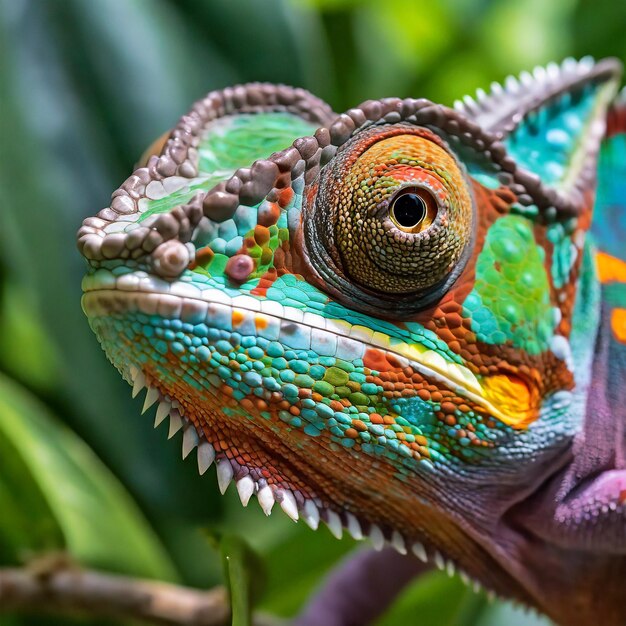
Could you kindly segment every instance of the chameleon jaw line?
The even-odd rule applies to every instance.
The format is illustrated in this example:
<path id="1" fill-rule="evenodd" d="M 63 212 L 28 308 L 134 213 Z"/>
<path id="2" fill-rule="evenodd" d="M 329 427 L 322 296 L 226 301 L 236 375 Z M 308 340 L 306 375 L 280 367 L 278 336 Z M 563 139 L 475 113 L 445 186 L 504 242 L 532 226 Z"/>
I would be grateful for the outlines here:
<path id="1" fill-rule="evenodd" d="M 396 530 L 383 530 L 379 525 L 362 520 L 349 511 L 337 512 L 326 506 L 317 498 L 308 498 L 301 502 L 297 502 L 292 492 L 253 480 L 249 475 L 236 477 L 229 460 L 215 448 L 184 414 L 182 406 L 175 400 L 163 394 L 149 383 L 144 373 L 132 364 L 128 370 L 129 381 L 132 386 L 132 398 L 138 397 L 145 389 L 146 393 L 142 410 L 143 415 L 156 404 L 155 429 L 169 419 L 167 439 L 171 439 L 182 430 L 182 457 L 185 461 L 196 448 L 198 470 L 201 477 L 215 464 L 219 491 L 223 496 L 234 481 L 241 504 L 246 507 L 254 495 L 265 515 L 269 516 L 277 502 L 285 514 L 295 522 L 302 520 L 314 531 L 318 530 L 321 520 L 336 539 L 341 539 L 345 530 L 356 541 L 368 541 L 373 548 L 379 551 L 388 545 L 404 556 L 410 552 L 422 562 L 431 564 L 451 577 L 458 575 L 467 586 L 471 586 L 476 593 L 484 590 L 491 601 L 497 597 L 493 591 L 484 589 L 480 583 L 458 567 L 453 561 L 444 557 L 440 551 L 427 545 L 425 541 L 409 540 Z"/>
<path id="2" fill-rule="evenodd" d="M 88 280 L 83 280 L 83 306 L 88 316 L 110 314 L 112 305 L 118 307 L 120 312 L 134 308 L 144 313 L 177 316 L 197 322 L 199 317 L 206 316 L 204 321 L 211 324 L 211 315 L 243 320 L 252 316 L 255 323 L 272 321 L 279 329 L 281 340 L 287 322 L 307 329 L 308 333 L 331 333 L 337 337 L 339 346 L 343 345 L 346 359 L 361 358 L 367 349 L 381 350 L 393 356 L 399 367 L 411 367 L 425 378 L 442 384 L 481 407 L 489 415 L 514 428 L 524 428 L 536 417 L 537 411 L 531 413 L 523 398 L 528 398 L 528 392 L 521 394 L 521 401 L 517 407 L 512 400 L 515 411 L 510 414 L 503 411 L 485 396 L 493 386 L 491 379 L 498 379 L 500 387 L 509 383 L 505 373 L 484 378 L 482 383 L 467 367 L 446 360 L 437 352 L 418 344 L 399 343 L 391 346 L 386 334 L 369 332 L 362 326 L 351 326 L 342 321 L 307 313 L 308 319 L 297 309 L 270 300 L 260 300 L 246 295 L 230 298 L 220 291 L 213 289 L 202 291 L 184 282 L 169 283 L 156 279 L 160 287 L 168 286 L 169 293 L 153 292 L 155 279 L 143 272 L 116 278 L 114 289 L 103 289 Z M 227 307 L 228 311 L 218 310 Z"/>

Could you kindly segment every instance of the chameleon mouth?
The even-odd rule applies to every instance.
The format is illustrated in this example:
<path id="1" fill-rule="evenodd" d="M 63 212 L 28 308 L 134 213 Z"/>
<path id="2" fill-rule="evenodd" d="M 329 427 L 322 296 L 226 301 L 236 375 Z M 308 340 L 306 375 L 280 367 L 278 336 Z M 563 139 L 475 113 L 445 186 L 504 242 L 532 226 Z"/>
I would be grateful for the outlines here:
<path id="1" fill-rule="evenodd" d="M 455 390 L 455 383 L 447 373 L 448 361 L 439 355 L 433 357 L 425 346 L 404 347 L 400 344 L 388 347 L 389 339 L 362 327 L 349 328 L 342 320 L 329 320 L 268 301 L 246 296 L 229 297 L 221 291 L 202 293 L 202 298 L 192 297 L 195 287 L 186 283 L 166 283 L 169 293 L 155 291 L 156 286 L 162 287 L 157 279 L 145 273 L 137 272 L 116 277 L 106 270 L 99 270 L 98 277 L 87 276 L 84 283 L 83 308 L 104 347 L 122 346 L 122 351 L 109 356 L 133 388 L 133 398 L 146 388 L 143 412 L 157 404 L 155 427 L 169 419 L 169 439 L 182 430 L 182 454 L 185 459 L 196 448 L 199 473 L 204 474 L 212 464 L 216 465 L 218 484 L 222 494 L 234 481 L 241 503 L 246 506 L 254 494 L 265 514 L 269 515 L 277 503 L 293 521 L 301 519 L 314 530 L 324 523 L 335 537 L 340 538 L 345 532 L 358 540 L 367 539 L 379 550 L 388 544 L 404 555 L 409 552 L 452 575 L 458 573 L 468 584 L 472 582 L 467 574 L 458 570 L 461 563 L 466 563 L 463 546 L 456 546 L 445 558 L 436 547 L 443 544 L 418 521 L 416 527 L 400 523 L 395 512 L 387 507 L 381 518 L 372 499 L 370 509 L 352 501 L 354 484 L 344 493 L 336 493 L 317 477 L 311 482 L 320 488 L 292 481 L 291 468 L 282 467 L 280 444 L 273 441 L 266 449 L 271 452 L 279 474 L 263 474 L 254 458 L 251 464 L 246 458 L 247 446 L 268 444 L 267 420 L 256 421 L 253 433 L 248 419 L 249 435 L 234 441 L 226 425 L 226 431 L 218 434 L 215 418 L 228 422 L 230 418 L 218 416 L 233 398 L 219 397 L 220 389 L 198 396 L 183 398 L 178 392 L 178 382 L 162 380 L 158 370 L 152 367 L 148 360 L 138 358 L 134 341 L 127 336 L 120 341 L 119 330 L 111 320 L 134 319 L 136 314 L 173 319 L 182 324 L 197 324 L 201 321 L 228 331 L 251 335 L 256 328 L 275 333 L 275 339 L 289 346 L 302 339 L 301 329 L 333 342 L 331 348 L 344 359 L 357 360 L 373 351 L 380 355 L 386 354 L 387 362 L 397 368 L 410 368 Z M 478 381 L 467 369 L 463 388 L 467 398 Z M 401 480 L 393 489 L 396 502 L 407 502 L 403 484 Z M 198 410 L 199 402 L 214 403 L 215 415 Z M 417 461 L 431 472 L 434 466 L 427 457 Z M 312 448 L 300 452 L 304 463 L 308 465 Z M 365 493 L 358 496 L 362 502 L 372 497 Z M 473 577 L 484 578 L 470 567 Z M 454 364 L 458 372 L 465 372 L 459 364 Z M 175 368 L 177 379 L 184 375 Z M 385 478 L 379 467 L 378 476 Z"/>
<path id="2" fill-rule="evenodd" d="M 246 508 L 254 495 L 266 517 L 272 514 L 276 503 L 293 522 L 301 520 L 314 531 L 318 530 L 322 521 L 336 539 L 341 540 L 345 533 L 357 541 L 368 541 L 375 550 L 380 551 L 388 545 L 404 556 L 410 553 L 423 562 L 431 564 L 451 577 L 458 575 L 466 586 L 472 587 L 475 592 L 484 591 L 491 601 L 497 596 L 492 590 L 483 588 L 479 581 L 471 577 L 452 560 L 443 556 L 441 552 L 424 541 L 409 540 L 398 531 L 362 519 L 347 510 L 337 511 L 326 505 L 318 498 L 303 498 L 286 489 L 277 487 L 262 480 L 254 480 L 249 474 L 239 473 L 234 469 L 232 460 L 219 451 L 215 447 L 184 413 L 184 409 L 179 402 L 162 393 L 149 383 L 141 369 L 131 365 L 128 370 L 133 399 L 146 390 L 142 411 L 143 415 L 156 404 L 155 429 L 169 419 L 168 441 L 182 431 L 182 459 L 187 459 L 196 449 L 199 475 L 204 475 L 213 464 L 215 468 L 219 491 L 223 496 L 233 482 L 242 505 Z"/>
<path id="3" fill-rule="evenodd" d="M 206 320 L 223 328 L 240 331 L 266 329 L 287 345 L 298 349 L 304 343 L 314 340 L 320 343 L 327 349 L 335 349 L 335 355 L 350 360 L 361 358 L 379 361 L 381 356 L 398 368 L 409 368 L 428 380 L 441 385 L 469 401 L 493 418 L 513 428 L 524 429 L 539 416 L 540 401 L 538 391 L 525 380 L 506 371 L 478 378 L 467 366 L 446 358 L 439 352 L 419 343 L 407 343 L 363 326 L 350 324 L 340 319 L 331 319 L 287 306 L 275 301 L 240 294 L 232 298 L 216 288 L 201 290 L 189 283 L 180 281 L 169 283 L 144 272 L 135 272 L 116 277 L 106 270 L 99 270 L 92 276 L 86 276 L 83 281 L 83 307 L 88 317 L 135 311 L 177 318 L 193 323 Z"/>

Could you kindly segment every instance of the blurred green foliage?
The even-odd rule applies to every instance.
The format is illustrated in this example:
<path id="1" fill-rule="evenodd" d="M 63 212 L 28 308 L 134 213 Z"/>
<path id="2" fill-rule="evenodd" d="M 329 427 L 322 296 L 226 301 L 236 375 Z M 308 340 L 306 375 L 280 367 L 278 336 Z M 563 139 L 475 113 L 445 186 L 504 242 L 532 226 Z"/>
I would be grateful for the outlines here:
<path id="1" fill-rule="evenodd" d="M 266 571 L 259 607 L 283 616 L 293 615 L 336 560 L 354 547 L 351 541 L 336 542 L 325 529 L 314 533 L 278 514 L 267 520 L 255 504 L 244 512 L 233 491 L 220 498 L 212 472 L 201 480 L 192 461 L 182 463 L 178 445 L 166 444 L 164 432 L 152 430 L 149 418 L 139 418 L 141 400 L 131 400 L 128 387 L 106 361 L 80 310 L 81 259 L 75 249 L 74 234 L 82 219 L 108 204 L 111 191 L 127 176 L 144 147 L 173 124 L 192 102 L 209 90 L 244 81 L 263 80 L 304 86 L 342 110 L 368 98 L 422 96 L 450 104 L 453 99 L 515 72 L 567 56 L 626 56 L 626 3 L 609 0 L 444 0 L 438 1 L 262 0 L 0 0 L 0 427 L 0 565 L 14 563 L 42 550 L 65 549 L 82 564 L 207 587 L 222 581 L 221 557 L 231 584 L 250 585 Z M 433 626 L 514 624 L 518 626 L 541 623 L 502 604 L 488 605 L 465 590 L 459 581 L 435 573 L 412 585 L 379 623 L 386 626 L 417 623 Z M 218 554 L 202 531 L 208 527 L 214 536 L 228 528 L 229 539 Z M 244 538 L 262 559 L 264 567 L 250 566 L 250 553 L 237 537 Z M 245 592 L 238 596 L 238 614 L 247 613 Z M 26 624 L 22 618 L 0 618 L 0 623 Z"/>

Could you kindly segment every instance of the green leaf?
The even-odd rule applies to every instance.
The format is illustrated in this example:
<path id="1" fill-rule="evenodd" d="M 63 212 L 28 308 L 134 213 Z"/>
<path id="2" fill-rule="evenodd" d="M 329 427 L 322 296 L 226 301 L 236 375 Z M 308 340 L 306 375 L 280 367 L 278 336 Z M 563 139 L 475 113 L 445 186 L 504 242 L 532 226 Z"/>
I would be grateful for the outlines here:
<path id="1" fill-rule="evenodd" d="M 475 623 L 468 620 L 468 613 L 472 612 L 471 600 L 472 592 L 466 588 L 458 578 L 449 578 L 443 573 L 437 572 L 421 576 L 403 592 L 400 597 L 377 623 L 377 626 L 394 626 L 398 624 L 409 624 L 414 622 L 416 614 L 420 616 L 420 622 L 429 626 L 464 626 Z"/>
<path id="2" fill-rule="evenodd" d="M 52 391 L 58 383 L 60 360 L 55 347 L 45 332 L 39 316 L 39 310 L 31 292 L 17 281 L 8 281 L 4 284 L 0 284 L 0 366 L 3 370 L 16 378 L 28 371 L 28 384 L 31 389 Z"/>
<path id="3" fill-rule="evenodd" d="M 349 552 L 354 549 L 356 542 L 346 536 L 339 542 L 322 524 L 317 531 L 313 531 L 302 522 L 295 524 L 284 516 L 280 516 L 285 518 L 281 542 L 276 542 L 268 552 L 264 554 L 268 574 L 267 585 L 260 607 L 265 611 L 287 617 L 296 614 L 320 584 L 326 574 Z"/>
<path id="4" fill-rule="evenodd" d="M 219 548 L 221 553 L 225 580 L 230 594 L 232 617 L 232 626 L 250 626 L 252 622 L 252 610 L 254 602 L 258 597 L 262 587 L 264 578 L 264 568 L 260 559 L 256 554 L 241 537 L 230 533 L 225 533 L 218 537 Z"/>
<path id="5" fill-rule="evenodd" d="M 0 375 L 0 503 L 3 512 L 0 518 L 0 539 L 33 551 L 62 547 L 80 563 L 124 573 L 166 579 L 175 578 L 173 567 L 158 540 L 127 493 L 88 447 L 55 419 L 43 405 L 12 381 Z M 33 531 L 20 533 L 21 528 Z M 39 523 L 41 528 L 33 529 Z"/>

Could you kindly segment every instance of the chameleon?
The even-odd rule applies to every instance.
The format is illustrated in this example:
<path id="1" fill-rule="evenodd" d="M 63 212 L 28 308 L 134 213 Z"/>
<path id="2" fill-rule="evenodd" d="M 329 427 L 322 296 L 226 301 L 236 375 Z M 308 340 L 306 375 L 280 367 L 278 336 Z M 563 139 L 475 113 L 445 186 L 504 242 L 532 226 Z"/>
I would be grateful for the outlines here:
<path id="1" fill-rule="evenodd" d="M 200 474 L 214 463 L 222 494 L 233 481 L 244 506 L 254 494 L 266 515 L 276 506 L 316 530 L 322 521 L 337 538 L 345 532 L 383 551 L 367 553 L 331 580 L 301 618 L 300 624 L 365 624 L 379 609 L 351 594 L 351 583 L 373 565 L 380 580 L 362 595 L 389 600 L 414 573 L 436 567 L 544 614 L 559 625 L 626 625 L 623 585 L 626 569 L 626 92 L 620 90 L 621 65 L 618 60 L 584 58 L 536 68 L 447 107 L 419 97 L 370 100 L 340 115 L 304 89 L 255 82 L 211 92 L 147 150 L 130 177 L 112 195 L 110 206 L 83 221 L 77 244 L 87 263 L 81 307 L 107 356 L 136 394 L 145 391 L 144 411 L 157 404 L 155 426 L 169 419 L 169 438 L 181 430 L 183 458 L 195 450 Z M 320 611 L 343 594 L 348 604 L 322 619 Z"/>

